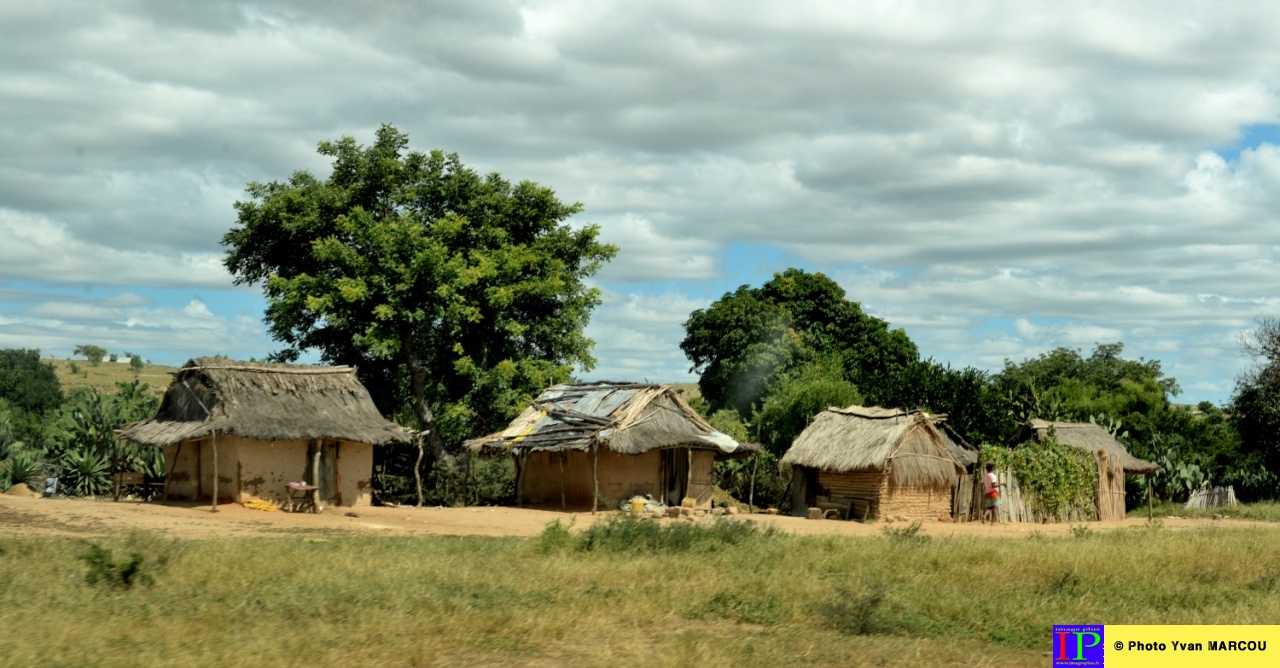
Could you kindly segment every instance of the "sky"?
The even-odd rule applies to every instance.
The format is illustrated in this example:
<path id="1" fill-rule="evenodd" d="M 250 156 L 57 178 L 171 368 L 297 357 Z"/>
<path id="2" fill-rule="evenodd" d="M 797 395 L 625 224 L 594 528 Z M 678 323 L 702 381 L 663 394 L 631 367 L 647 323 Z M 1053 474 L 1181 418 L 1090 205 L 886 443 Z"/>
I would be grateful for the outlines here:
<path id="1" fill-rule="evenodd" d="M 991 371 L 1060 346 L 1090 350 L 1098 342 L 1123 342 L 1126 356 L 1159 359 L 1184 390 L 1178 402 L 1226 401 L 1245 360 L 1238 344 L 1260 314 L 1279 314 L 1280 210 L 1280 4 L 1250 2 L 609 2 L 347 2 L 175 3 L 160 0 L 0 3 L 0 347 L 34 348 L 63 359 L 85 342 L 173 365 L 206 353 L 258 358 L 280 347 L 265 334 L 260 286 L 235 286 L 221 263 L 220 239 L 236 222 L 233 206 L 249 181 L 285 180 L 294 170 L 328 173 L 317 143 L 349 135 L 366 144 L 382 122 L 406 131 L 413 149 L 454 151 L 473 169 L 539 182 L 585 207 L 569 224 L 595 226 L 622 251 L 592 280 L 604 295 L 589 328 L 599 365 L 580 377 L 684 383 L 693 377 L 678 346 L 686 317 L 741 284 L 758 285 L 788 266 L 827 273 L 869 312 L 906 331 L 927 357 Z"/>

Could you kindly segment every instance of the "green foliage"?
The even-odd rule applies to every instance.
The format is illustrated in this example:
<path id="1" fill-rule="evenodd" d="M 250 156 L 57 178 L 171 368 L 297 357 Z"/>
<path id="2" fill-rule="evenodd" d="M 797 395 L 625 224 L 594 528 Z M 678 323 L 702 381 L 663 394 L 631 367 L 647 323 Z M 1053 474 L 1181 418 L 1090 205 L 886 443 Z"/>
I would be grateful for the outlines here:
<path id="1" fill-rule="evenodd" d="M 1234 425 L 1240 437 L 1240 453 L 1237 466 L 1228 471 L 1225 481 L 1237 485 L 1237 493 L 1243 499 L 1280 498 L 1280 319 L 1272 315 L 1259 318 L 1256 329 L 1245 339 L 1244 351 L 1252 358 L 1253 365 L 1238 377 L 1232 403 Z"/>
<path id="2" fill-rule="evenodd" d="M 902 330 L 891 330 L 883 320 L 865 314 L 858 303 L 849 301 L 843 289 L 823 274 L 788 268 L 758 288 L 742 286 L 705 309 L 694 311 L 684 325 L 686 335 L 680 346 L 700 376 L 699 387 L 713 409 L 732 408 L 747 417 L 754 406 L 760 406 L 769 392 L 788 373 L 794 374 L 812 364 L 835 364 L 840 377 L 858 387 L 889 375 L 918 358 L 918 350 Z"/>
<path id="3" fill-rule="evenodd" d="M 0 481 L 5 489 L 15 484 L 24 483 L 33 489 L 41 489 L 40 484 L 45 474 L 45 464 L 39 451 L 25 450 L 17 450 L 8 454 L 7 459 L 0 463 Z"/>
<path id="4" fill-rule="evenodd" d="M 730 590 L 720 590 L 703 604 L 696 607 L 689 612 L 689 618 L 702 619 L 714 618 L 735 620 L 742 623 L 769 626 L 780 624 L 786 620 L 780 597 L 773 593 L 761 595 L 747 592 L 737 592 Z"/>
<path id="5" fill-rule="evenodd" d="M 861 591 L 852 591 L 846 587 L 839 587 L 833 599 L 815 606 L 815 611 L 830 628 L 847 635 L 862 635 L 886 633 L 901 630 L 899 625 L 884 614 L 888 588 L 883 582 L 873 580 L 865 583 Z"/>
<path id="6" fill-rule="evenodd" d="M 1043 442 L 1030 442 L 1014 448 L 983 446 L 980 453 L 980 462 L 994 462 L 998 469 L 1010 471 L 1014 474 L 1021 488 L 1031 493 L 1038 510 L 1052 516 L 1061 518 L 1074 508 L 1096 515 L 1097 474 L 1096 463 L 1092 454 L 1079 448 L 1062 444 L 1051 435 Z"/>
<path id="7" fill-rule="evenodd" d="M 89 585 L 101 585 L 120 590 L 129 590 L 135 585 L 151 586 L 155 581 L 155 575 L 166 567 L 170 556 L 165 553 L 147 555 L 135 546 L 123 560 L 115 561 L 111 550 L 95 543 L 88 543 L 85 550 L 79 557 L 88 567 L 84 582 Z M 137 536 L 130 536 L 130 543 L 136 543 Z"/>
<path id="8" fill-rule="evenodd" d="M 778 457 L 767 450 L 762 451 L 748 458 L 719 461 L 714 464 L 713 473 L 716 486 L 725 491 L 742 503 L 750 501 L 758 508 L 766 508 L 773 507 L 785 510 L 789 509 L 791 500 L 787 493 L 791 478 L 791 471 L 780 469 L 778 465 Z M 755 475 L 754 496 L 750 493 L 753 470 Z"/>
<path id="9" fill-rule="evenodd" d="M 772 538 L 778 531 L 771 526 L 761 530 L 755 523 L 719 517 L 707 522 L 666 522 L 639 519 L 627 514 L 619 513 L 594 523 L 585 530 L 574 536 L 573 547 L 581 551 L 637 553 L 670 552 L 690 552 L 709 553 L 726 550 L 750 541 Z M 556 521 L 546 526 L 540 540 L 546 549 L 565 543 L 561 532 L 566 530 Z"/>
<path id="10" fill-rule="evenodd" d="M 841 377 L 841 369 L 814 365 L 783 378 L 777 384 L 777 389 L 770 393 L 754 419 L 761 442 L 771 453 L 779 457 L 789 448 L 794 440 L 808 425 L 813 417 L 830 407 L 844 407 L 862 403 L 863 398 L 854 385 Z"/>
<path id="11" fill-rule="evenodd" d="M 548 385 L 568 380 L 572 367 L 593 368 L 592 341 L 582 333 L 592 309 L 601 302 L 599 290 L 584 283 L 617 249 L 598 241 L 598 226 L 569 226 L 564 221 L 581 210 L 581 205 L 560 203 L 552 189 L 527 181 L 513 185 L 496 173 L 482 176 L 462 164 L 456 154 L 410 152 L 406 134 L 384 124 L 372 146 L 360 146 L 351 137 L 319 144 L 319 154 L 332 159 L 332 174 L 322 181 L 305 171 L 296 171 L 288 181 L 248 184 L 249 201 L 237 202 L 238 224 L 221 240 L 227 251 L 223 262 L 239 284 L 262 284 L 268 302 L 266 320 L 271 336 L 286 346 L 274 359 L 293 360 L 304 350 L 315 350 L 327 363 L 354 364 L 383 413 L 427 430 L 433 449 L 456 446 L 464 437 L 495 430 L 515 416 L 527 400 Z M 412 474 L 398 467 L 396 475 Z"/>
<path id="12" fill-rule="evenodd" d="M 54 409 L 63 402 L 64 398 L 53 364 L 40 362 L 40 351 L 35 349 L 0 349 L 0 401 L 8 402 L 10 407 L 19 411 L 40 414 Z"/>
<path id="13" fill-rule="evenodd" d="M 906 527 L 902 528 L 897 528 L 886 526 L 882 529 L 882 534 L 892 542 L 905 545 L 920 545 L 929 541 L 930 537 L 922 533 L 923 527 L 922 522 L 916 521 Z"/>
<path id="14" fill-rule="evenodd" d="M 71 494 L 90 495 L 104 494 L 110 487 L 111 474 L 117 471 L 138 471 L 157 477 L 163 475 L 163 457 L 159 449 L 116 439 L 115 429 L 127 423 L 148 418 L 155 414 L 160 401 L 148 392 L 149 385 L 135 380 L 128 382 L 118 382 L 116 394 L 104 395 L 95 389 L 84 389 L 74 392 L 66 404 L 54 415 L 49 430 L 46 451 L 47 459 L 65 481 L 65 487 Z"/>
<path id="15" fill-rule="evenodd" d="M 111 488 L 111 479 L 110 466 L 105 456 L 92 450 L 73 450 L 65 451 L 57 461 L 57 465 L 61 471 L 62 489 L 70 495 L 85 496 L 95 496 L 107 494 Z"/>
<path id="16" fill-rule="evenodd" d="M 134 354 L 129 356 L 130 361 L 129 363 L 130 369 L 136 373 L 142 372 L 144 365 L 141 356 Z"/>
<path id="17" fill-rule="evenodd" d="M 947 424 L 971 443 L 1005 443 L 1020 426 L 1009 403 L 986 372 L 970 367 L 958 369 L 927 359 L 903 366 L 898 372 L 863 388 L 869 403 L 882 406 L 920 409 L 947 415 Z"/>
<path id="18" fill-rule="evenodd" d="M 717 430 L 731 437 L 738 442 L 754 442 L 746 426 L 737 412 L 730 409 L 722 409 L 712 413 L 707 419 L 708 423 Z"/>
<path id="19" fill-rule="evenodd" d="M 90 344 L 83 344 L 76 347 L 73 352 L 74 355 L 82 355 L 87 359 L 91 366 L 99 366 L 107 354 L 107 350 L 99 346 Z"/>

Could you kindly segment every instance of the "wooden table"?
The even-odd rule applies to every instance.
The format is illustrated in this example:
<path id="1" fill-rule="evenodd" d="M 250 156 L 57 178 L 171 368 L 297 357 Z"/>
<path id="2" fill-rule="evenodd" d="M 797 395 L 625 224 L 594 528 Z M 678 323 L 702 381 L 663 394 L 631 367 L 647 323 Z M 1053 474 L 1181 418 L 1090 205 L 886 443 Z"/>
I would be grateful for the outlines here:
<path id="1" fill-rule="evenodd" d="M 322 512 L 315 500 L 315 493 L 319 488 L 313 485 L 309 485 L 302 483 L 291 482 L 286 484 L 288 496 L 288 507 L 289 512 L 299 512 L 303 510 L 308 510 L 313 513 L 317 513 Z"/>

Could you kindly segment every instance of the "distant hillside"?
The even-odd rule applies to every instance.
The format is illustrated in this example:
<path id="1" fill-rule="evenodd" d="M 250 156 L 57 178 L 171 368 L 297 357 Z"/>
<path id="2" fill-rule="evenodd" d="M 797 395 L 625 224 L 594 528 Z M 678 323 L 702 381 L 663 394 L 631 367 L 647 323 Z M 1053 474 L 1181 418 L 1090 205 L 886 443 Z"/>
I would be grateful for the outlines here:
<path id="1" fill-rule="evenodd" d="M 94 367 L 84 360 L 68 360 L 46 359 L 42 361 L 53 364 L 64 391 L 68 393 L 73 389 L 79 387 L 93 387 L 104 393 L 115 393 L 117 381 L 131 381 L 136 378 L 149 385 L 149 391 L 159 397 L 163 395 L 171 380 L 170 373 L 177 368 L 167 366 L 146 364 L 140 373 L 135 374 L 130 367 L 127 360 L 113 363 L 105 360 L 98 366 Z M 72 363 L 78 367 L 79 373 L 74 374 L 70 371 Z"/>

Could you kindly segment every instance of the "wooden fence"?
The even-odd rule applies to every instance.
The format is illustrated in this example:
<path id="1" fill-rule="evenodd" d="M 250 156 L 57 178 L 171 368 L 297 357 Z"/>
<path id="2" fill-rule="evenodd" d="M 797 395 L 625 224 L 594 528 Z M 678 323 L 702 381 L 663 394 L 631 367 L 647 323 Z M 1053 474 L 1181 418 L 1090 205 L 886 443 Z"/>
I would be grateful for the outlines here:
<path id="1" fill-rule="evenodd" d="M 1060 517 L 1053 517 L 1036 509 L 1034 493 L 1020 487 L 1016 478 L 1011 472 L 996 470 L 997 482 L 1006 484 L 1001 490 L 998 517 L 1000 522 L 1042 523 L 1063 521 L 1072 522 L 1086 521 L 1096 517 L 1096 508 L 1074 508 Z M 981 521 L 986 505 L 982 481 L 983 474 L 967 474 L 959 477 L 953 492 L 953 519 L 958 522 L 969 521 Z"/>
<path id="2" fill-rule="evenodd" d="M 1216 508 L 1234 506 L 1238 504 L 1234 491 L 1233 486 L 1209 488 L 1205 486 L 1198 489 L 1192 493 L 1186 503 L 1184 508 L 1191 509 Z"/>

